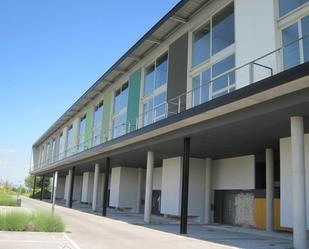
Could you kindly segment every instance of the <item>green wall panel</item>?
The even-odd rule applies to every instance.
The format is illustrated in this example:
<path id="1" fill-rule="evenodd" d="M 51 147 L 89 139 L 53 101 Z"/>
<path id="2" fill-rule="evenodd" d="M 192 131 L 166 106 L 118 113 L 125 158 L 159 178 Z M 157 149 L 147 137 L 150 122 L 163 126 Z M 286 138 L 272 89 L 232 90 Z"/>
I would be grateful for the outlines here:
<path id="1" fill-rule="evenodd" d="M 128 131 L 131 131 L 136 129 L 136 119 L 139 113 L 139 102 L 140 98 L 141 78 L 141 69 L 140 69 L 134 73 L 130 76 L 129 83 L 128 103 L 127 112 L 127 118 L 128 124 L 130 124 L 128 127 Z"/>
<path id="2" fill-rule="evenodd" d="M 93 118 L 94 110 L 93 106 L 90 106 L 87 110 L 86 119 L 85 136 L 85 144 L 86 148 L 90 148 L 91 146 L 92 129 L 93 123 Z"/>
<path id="3" fill-rule="evenodd" d="M 113 99 L 113 92 L 109 92 L 105 94 L 103 98 L 104 104 L 103 118 L 102 125 L 102 131 L 101 142 L 105 142 L 109 137 L 109 133 L 110 125 L 111 114 L 112 110 L 111 111 Z"/>

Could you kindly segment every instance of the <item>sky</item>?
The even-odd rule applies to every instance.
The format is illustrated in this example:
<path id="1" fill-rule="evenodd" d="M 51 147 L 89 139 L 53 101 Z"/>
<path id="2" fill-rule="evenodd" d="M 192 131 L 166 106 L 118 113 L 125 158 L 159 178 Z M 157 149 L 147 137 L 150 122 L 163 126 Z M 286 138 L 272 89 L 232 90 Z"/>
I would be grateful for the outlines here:
<path id="1" fill-rule="evenodd" d="M 0 178 L 8 180 L 16 185 L 22 184 L 29 171 L 32 144 L 110 67 L 180 0 L 158 0 L 154 1 L 136 0 L 121 0 L 117 1 L 107 0 L 0 0 Z"/>

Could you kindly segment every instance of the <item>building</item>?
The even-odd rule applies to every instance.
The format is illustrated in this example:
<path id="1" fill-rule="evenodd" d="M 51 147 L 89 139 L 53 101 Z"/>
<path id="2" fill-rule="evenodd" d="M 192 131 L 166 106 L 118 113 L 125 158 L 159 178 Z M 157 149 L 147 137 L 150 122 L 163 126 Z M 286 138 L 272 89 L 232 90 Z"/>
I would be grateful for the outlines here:
<path id="1" fill-rule="evenodd" d="M 306 233 L 309 223 L 309 90 L 309 0 L 182 0 L 168 13 L 127 52 L 34 143 L 31 174 L 48 177 L 55 176 L 56 199 L 67 199 L 67 205 L 72 208 L 72 201 L 91 203 L 94 210 L 101 207 L 105 216 L 107 206 L 133 212 L 144 213 L 145 222 L 150 222 L 150 214 L 178 217 L 181 221 L 181 232 L 186 233 L 187 219 L 202 223 L 223 223 L 261 228 L 269 231 L 294 229 L 294 248 L 306 248 Z"/>

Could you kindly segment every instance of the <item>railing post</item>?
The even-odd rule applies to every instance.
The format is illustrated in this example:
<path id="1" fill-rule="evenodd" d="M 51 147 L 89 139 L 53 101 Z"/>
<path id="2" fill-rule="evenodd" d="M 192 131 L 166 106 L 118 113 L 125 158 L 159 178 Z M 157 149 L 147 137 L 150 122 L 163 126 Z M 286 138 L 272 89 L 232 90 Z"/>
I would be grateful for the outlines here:
<path id="1" fill-rule="evenodd" d="M 249 84 L 255 83 L 254 82 L 254 65 L 252 61 L 249 65 Z"/>
<path id="2" fill-rule="evenodd" d="M 181 96 L 179 96 L 178 99 L 178 113 L 180 113 L 181 109 Z"/>

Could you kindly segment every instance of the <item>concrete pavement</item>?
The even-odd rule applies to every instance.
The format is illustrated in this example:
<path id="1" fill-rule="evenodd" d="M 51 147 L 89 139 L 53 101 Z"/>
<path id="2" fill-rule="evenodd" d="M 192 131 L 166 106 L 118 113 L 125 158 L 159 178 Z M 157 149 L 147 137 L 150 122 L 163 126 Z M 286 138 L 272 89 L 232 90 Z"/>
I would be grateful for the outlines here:
<path id="1" fill-rule="evenodd" d="M 213 226 L 193 225 L 189 226 L 189 234 L 186 236 L 177 235 L 179 227 L 176 225 L 148 225 L 146 226 L 134 225 L 121 221 L 102 217 L 59 206 L 56 206 L 56 213 L 63 217 L 66 225 L 67 236 L 82 249 L 171 249 L 175 248 L 180 249 L 203 249 L 207 248 L 212 249 L 233 248 L 268 249 L 285 249 L 292 248 L 292 242 L 289 236 L 285 239 L 245 233 L 240 232 L 217 229 Z M 52 206 L 48 203 L 26 198 L 23 198 L 22 205 L 28 209 L 43 210 L 50 210 Z"/>

